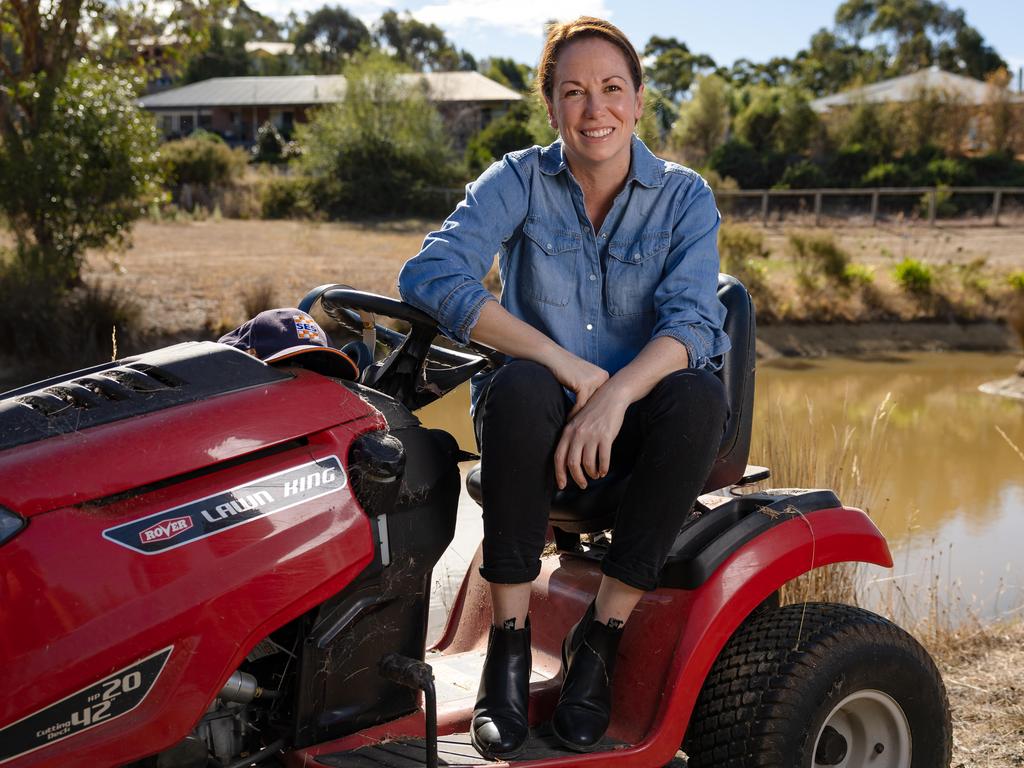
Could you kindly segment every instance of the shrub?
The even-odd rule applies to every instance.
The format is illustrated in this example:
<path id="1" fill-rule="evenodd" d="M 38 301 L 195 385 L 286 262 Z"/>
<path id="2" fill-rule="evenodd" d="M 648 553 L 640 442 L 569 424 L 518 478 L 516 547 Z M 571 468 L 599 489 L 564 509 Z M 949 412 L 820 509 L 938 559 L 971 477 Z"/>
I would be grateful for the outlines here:
<path id="1" fill-rule="evenodd" d="M 927 265 L 920 261 L 907 257 L 894 268 L 894 275 L 897 282 L 904 291 L 919 297 L 932 295 L 935 279 L 934 271 Z"/>
<path id="2" fill-rule="evenodd" d="M 479 174 L 494 161 L 499 159 L 509 152 L 531 146 L 535 141 L 529 125 L 530 117 L 530 106 L 523 101 L 513 105 L 507 113 L 494 120 L 471 138 L 466 149 L 465 158 L 467 168 L 471 174 Z"/>
<path id="3" fill-rule="evenodd" d="M 732 177 L 743 189 L 771 187 L 781 175 L 785 164 L 785 157 L 777 152 L 759 152 L 746 142 L 738 139 L 732 139 L 713 151 L 709 160 L 709 166 L 723 177 Z"/>
<path id="4" fill-rule="evenodd" d="M 860 288 L 864 288 L 874 283 L 874 272 L 872 268 L 861 264 L 850 263 L 846 265 L 844 271 L 845 281 L 849 284 Z"/>
<path id="5" fill-rule="evenodd" d="M 447 186 L 454 180 L 454 167 L 446 130 L 436 109 L 428 100 L 422 87 L 408 86 L 398 78 L 399 67 L 384 55 L 374 55 L 346 69 L 347 87 L 343 103 L 318 109 L 309 123 L 297 127 L 299 142 L 305 148 L 299 164 L 314 180 L 311 189 L 315 201 L 334 215 L 350 212 L 378 214 L 407 212 L 423 209 L 430 189 Z"/>
<path id="6" fill-rule="evenodd" d="M 1012 273 L 1008 276 L 1007 281 L 1011 288 L 1017 292 L 1024 294 L 1024 271 L 1019 271 Z"/>
<path id="7" fill-rule="evenodd" d="M 874 165 L 864 174 L 861 180 L 861 185 L 867 187 L 903 187 L 912 185 L 913 175 L 909 167 L 902 163 L 890 162 L 882 162 Z"/>
<path id="8" fill-rule="evenodd" d="M 287 162 L 300 154 L 300 148 L 297 142 L 286 140 L 274 125 L 268 121 L 258 128 L 256 144 L 252 148 L 252 158 L 254 162 L 275 164 Z"/>
<path id="9" fill-rule="evenodd" d="M 122 245 L 133 223 L 159 195 L 157 156 L 158 139 L 152 118 L 137 106 L 134 81 L 84 61 L 72 63 L 48 111 L 36 113 L 32 126 L 7 97 L 0 97 L 8 125 L 18 125 L 18 136 L 0 141 L 0 206 L 16 239 L 19 268 L 35 272 L 45 288 L 59 291 L 77 284 L 85 249 Z"/>
<path id="10" fill-rule="evenodd" d="M 775 187 L 797 189 L 810 189 L 826 186 L 827 179 L 823 170 L 815 163 L 807 159 L 803 159 L 787 166 L 781 178 Z"/>
<path id="11" fill-rule="evenodd" d="M 763 233 L 753 229 L 737 225 L 723 225 L 719 229 L 718 240 L 722 271 L 739 279 L 751 294 L 755 301 L 770 300 L 770 293 L 767 286 L 765 266 L 761 262 L 769 257 L 769 252 L 765 246 Z"/>
<path id="12" fill-rule="evenodd" d="M 947 218 L 956 215 L 959 209 L 955 202 L 952 199 L 952 192 L 948 186 L 944 185 L 938 185 L 935 194 L 935 213 L 937 218 Z M 931 193 L 926 193 L 921 196 L 918 204 L 919 214 L 923 217 L 928 217 L 931 204 Z"/>
<path id="13" fill-rule="evenodd" d="M 789 248 L 796 264 L 797 276 L 803 287 L 809 289 L 815 286 L 817 282 L 816 277 L 821 276 L 828 282 L 844 288 L 850 285 L 850 255 L 836 243 L 833 236 L 829 234 L 813 235 L 798 233 L 791 233 L 788 239 Z"/>
<path id="14" fill-rule="evenodd" d="M 262 219 L 276 219 L 308 217 L 311 213 L 311 204 L 308 180 L 303 177 L 277 177 L 269 180 L 262 188 L 260 199 L 260 213 Z"/>
<path id="15" fill-rule="evenodd" d="M 160 156 L 166 182 L 170 187 L 177 187 L 184 184 L 198 185 L 208 187 L 227 185 L 236 179 L 243 171 L 247 163 L 247 158 L 244 150 L 233 150 L 221 141 L 215 141 L 200 136 L 166 142 L 160 149 Z"/>

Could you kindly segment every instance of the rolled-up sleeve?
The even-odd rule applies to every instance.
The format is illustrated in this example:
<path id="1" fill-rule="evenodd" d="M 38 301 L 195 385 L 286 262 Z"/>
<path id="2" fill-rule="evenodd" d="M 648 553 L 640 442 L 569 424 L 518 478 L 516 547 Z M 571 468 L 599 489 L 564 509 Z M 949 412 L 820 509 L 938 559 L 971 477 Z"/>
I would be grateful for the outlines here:
<path id="1" fill-rule="evenodd" d="M 491 266 L 498 251 L 514 234 L 526 217 L 529 195 L 529 180 L 515 156 L 510 155 L 494 164 L 475 181 L 467 185 L 465 198 L 446 220 L 440 229 L 427 235 L 420 252 L 403 266 L 398 279 L 398 287 L 402 299 L 433 317 L 444 335 L 461 344 L 467 343 L 484 303 L 496 299 L 481 282 Z"/>
<path id="2" fill-rule="evenodd" d="M 711 189 L 697 176 L 680 200 L 674 219 L 671 250 L 667 258 L 663 277 L 655 293 L 657 319 L 652 338 L 667 336 L 674 338 L 686 347 L 692 368 L 718 368 L 722 356 L 731 346 L 723 328 L 725 310 L 717 296 L 719 261 L 717 242 L 720 218 Z"/>

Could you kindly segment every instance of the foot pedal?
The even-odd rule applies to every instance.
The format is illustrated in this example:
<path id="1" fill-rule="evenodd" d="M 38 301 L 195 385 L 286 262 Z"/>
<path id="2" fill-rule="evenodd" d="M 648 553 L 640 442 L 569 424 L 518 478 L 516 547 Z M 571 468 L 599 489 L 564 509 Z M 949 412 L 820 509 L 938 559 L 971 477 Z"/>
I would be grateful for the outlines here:
<path id="1" fill-rule="evenodd" d="M 381 658 L 377 668 L 382 677 L 400 685 L 424 692 L 426 737 L 426 768 L 438 768 L 437 727 L 437 703 L 432 668 L 426 662 L 392 653 Z"/>

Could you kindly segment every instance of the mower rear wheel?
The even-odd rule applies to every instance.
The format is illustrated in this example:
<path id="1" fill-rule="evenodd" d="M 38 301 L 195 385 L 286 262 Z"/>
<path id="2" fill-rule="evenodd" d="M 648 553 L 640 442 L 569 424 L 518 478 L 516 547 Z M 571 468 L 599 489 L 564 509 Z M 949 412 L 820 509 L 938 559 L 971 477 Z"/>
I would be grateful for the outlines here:
<path id="1" fill-rule="evenodd" d="M 873 613 L 845 605 L 812 603 L 791 605 L 753 615 L 729 640 L 710 672 L 701 691 L 683 743 L 689 768 L 804 768 L 876 766 L 880 768 L 941 768 L 949 765 L 951 753 L 951 723 L 945 689 L 934 663 L 917 641 L 893 623 Z"/>

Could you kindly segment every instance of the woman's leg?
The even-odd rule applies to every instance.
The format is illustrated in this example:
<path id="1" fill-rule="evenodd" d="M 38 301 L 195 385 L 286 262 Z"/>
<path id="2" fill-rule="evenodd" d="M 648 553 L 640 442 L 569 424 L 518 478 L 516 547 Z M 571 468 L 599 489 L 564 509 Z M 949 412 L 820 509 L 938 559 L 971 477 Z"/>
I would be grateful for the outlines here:
<path id="1" fill-rule="evenodd" d="M 563 649 L 564 681 L 553 721 L 554 732 L 566 747 L 586 752 L 598 746 L 611 720 L 611 687 L 618 646 L 626 620 L 645 591 L 655 588 L 667 554 L 696 498 L 701 491 L 717 455 L 728 410 L 722 383 L 711 373 L 687 369 L 665 377 L 648 396 L 630 407 L 612 452 L 612 468 L 634 467 L 617 518 L 610 549 L 602 564 L 604 574 L 596 601 L 567 637 Z"/>
<path id="2" fill-rule="evenodd" d="M 551 500 L 554 492 L 553 453 L 568 411 L 564 391 L 546 367 L 527 361 L 515 361 L 496 371 L 479 401 L 476 416 L 477 437 L 482 457 L 482 476 L 484 535 L 481 574 L 491 587 L 492 625 L 471 728 L 472 743 L 484 756 L 497 759 L 510 759 L 521 752 L 528 733 L 529 680 L 532 664 L 528 615 L 531 583 L 539 573 Z"/>

